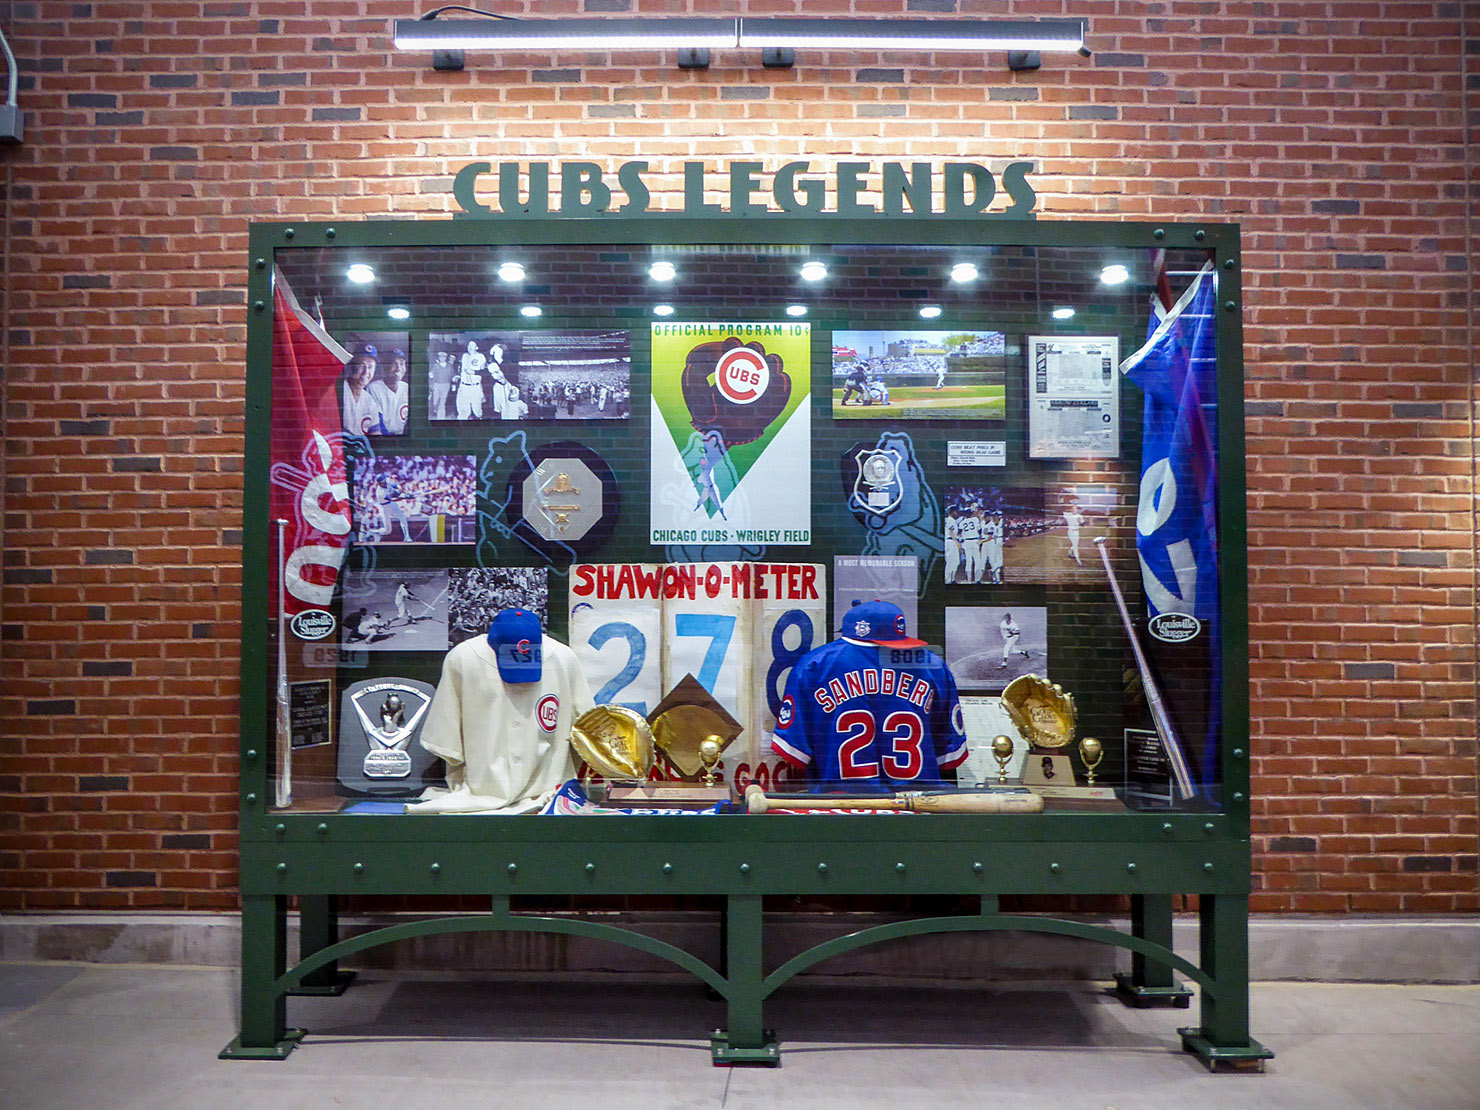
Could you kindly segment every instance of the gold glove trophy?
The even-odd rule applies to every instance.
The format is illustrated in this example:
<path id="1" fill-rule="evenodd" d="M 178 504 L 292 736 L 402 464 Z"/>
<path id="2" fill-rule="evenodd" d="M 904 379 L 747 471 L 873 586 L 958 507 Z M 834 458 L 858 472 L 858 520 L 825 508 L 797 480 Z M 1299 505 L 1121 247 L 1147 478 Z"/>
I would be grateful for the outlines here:
<path id="1" fill-rule="evenodd" d="M 585 713 L 573 724 L 570 741 L 576 754 L 586 767 L 581 782 L 593 801 L 604 801 L 610 784 L 642 782 L 654 766 L 654 742 L 650 727 L 641 714 L 620 705 L 600 705 Z M 592 781 L 592 775 L 601 775 L 606 781 L 602 783 Z"/>
<path id="2" fill-rule="evenodd" d="M 719 779 L 716 770 L 725 749 L 744 729 L 692 675 L 687 675 L 646 717 L 656 754 L 649 768 L 656 764 L 660 770 L 677 777 L 678 781 L 614 782 L 607 795 L 612 804 L 681 808 L 706 808 L 731 799 L 730 787 Z"/>
<path id="3" fill-rule="evenodd" d="M 1095 784 L 1095 771 L 1104 756 L 1103 745 L 1093 737 L 1086 737 L 1078 742 L 1079 755 L 1086 770 L 1088 785 L 1077 785 L 1069 751 L 1074 748 L 1077 717 L 1073 696 L 1057 684 L 1032 674 L 1014 679 L 1003 692 L 1000 700 L 1029 746 L 1028 758 L 1024 766 L 1023 783 L 1033 791 L 1047 797 L 1100 801 L 1117 801 L 1113 788 Z"/>

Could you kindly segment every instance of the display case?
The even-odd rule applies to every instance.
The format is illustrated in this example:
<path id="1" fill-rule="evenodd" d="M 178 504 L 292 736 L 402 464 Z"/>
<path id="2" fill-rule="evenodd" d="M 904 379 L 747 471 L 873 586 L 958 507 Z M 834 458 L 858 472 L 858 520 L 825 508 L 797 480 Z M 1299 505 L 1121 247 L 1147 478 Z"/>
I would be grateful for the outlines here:
<path id="1" fill-rule="evenodd" d="M 374 944 L 425 933 L 509 929 L 599 936 L 659 955 L 692 972 L 729 1001 L 729 1025 L 713 1042 L 717 1062 L 775 1063 L 778 1042 L 761 1024 L 764 997 L 817 961 L 882 939 L 944 931 L 1022 930 L 1090 937 L 1134 953 L 1119 988 L 1130 1003 L 1187 1003 L 1174 969 L 1201 987 L 1201 1021 L 1183 1041 L 1209 1061 L 1257 1062 L 1268 1055 L 1247 1030 L 1248 722 L 1238 235 L 1232 225 L 766 217 L 699 221 L 657 215 L 630 219 L 502 219 L 253 227 L 251 240 L 242 711 L 243 1030 L 225 1056 L 284 1056 L 296 1041 L 283 1022 L 286 992 L 338 989 L 337 960 Z M 827 943 L 774 969 L 761 964 L 765 895 L 964 896 L 973 912 L 894 923 Z M 522 895 L 720 895 L 726 924 L 719 963 L 583 916 L 525 910 Z M 473 730 L 470 677 L 500 649 L 489 624 L 510 607 L 534 614 L 546 636 L 543 679 Z M 490 913 L 426 918 L 347 940 L 336 935 L 336 900 L 352 894 L 488 896 Z M 591 704 L 615 706 L 656 731 L 658 748 L 629 777 L 568 737 Z M 1043 913 L 1000 913 L 1000 895 L 1130 895 L 1129 934 Z M 1197 965 L 1170 951 L 1175 894 L 1200 895 L 1203 954 Z M 282 921 L 292 895 L 303 908 L 304 958 L 288 969 Z M 530 733 L 530 747 L 486 749 L 508 712 Z"/>

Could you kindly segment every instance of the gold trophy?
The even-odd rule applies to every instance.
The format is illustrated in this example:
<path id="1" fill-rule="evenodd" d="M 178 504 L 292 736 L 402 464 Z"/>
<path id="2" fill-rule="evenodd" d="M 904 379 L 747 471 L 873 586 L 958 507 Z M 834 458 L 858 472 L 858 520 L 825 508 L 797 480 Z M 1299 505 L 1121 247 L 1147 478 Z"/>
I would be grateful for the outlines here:
<path id="1" fill-rule="evenodd" d="M 1004 784 L 1008 783 L 1007 774 L 1007 766 L 1013 754 L 1014 746 L 1012 739 L 1004 734 L 998 734 L 992 742 L 992 755 L 998 766 L 998 784 Z"/>
<path id="2" fill-rule="evenodd" d="M 703 782 L 706 787 L 714 787 L 716 779 L 714 768 L 721 756 L 722 748 L 719 735 L 711 734 L 700 743 L 699 754 L 704 767 Z"/>
<path id="3" fill-rule="evenodd" d="M 660 766 L 676 774 L 681 781 L 661 781 L 613 788 L 609 798 L 614 802 L 654 807 L 705 808 L 730 799 L 729 786 L 717 779 L 716 768 L 726 747 L 738 737 L 743 729 L 692 675 L 687 675 L 648 716 Z"/>
<path id="4" fill-rule="evenodd" d="M 570 741 L 586 772 L 580 777 L 589 796 L 598 801 L 605 797 L 606 786 L 591 782 L 592 774 L 598 774 L 611 782 L 644 781 L 653 766 L 655 757 L 653 735 L 647 722 L 639 713 L 618 705 L 601 705 L 585 713 L 573 723 Z"/>
<path id="5" fill-rule="evenodd" d="M 1095 783 L 1095 770 L 1103 758 L 1103 747 L 1098 740 L 1092 737 L 1084 737 L 1079 744 L 1079 751 L 1086 770 L 1086 782 L 1092 787 Z"/>
<path id="6" fill-rule="evenodd" d="M 1029 745 L 1029 754 L 1024 767 L 1023 784 L 1044 797 L 1118 803 L 1113 788 L 1095 784 L 1094 769 L 1104 757 L 1103 745 L 1097 740 L 1087 736 L 1078 746 L 1087 771 L 1088 785 L 1078 786 L 1069 752 L 1075 745 L 1077 711 L 1073 696 L 1060 686 L 1036 675 L 1024 675 L 1010 682 L 1001 696 L 1002 704 Z"/>

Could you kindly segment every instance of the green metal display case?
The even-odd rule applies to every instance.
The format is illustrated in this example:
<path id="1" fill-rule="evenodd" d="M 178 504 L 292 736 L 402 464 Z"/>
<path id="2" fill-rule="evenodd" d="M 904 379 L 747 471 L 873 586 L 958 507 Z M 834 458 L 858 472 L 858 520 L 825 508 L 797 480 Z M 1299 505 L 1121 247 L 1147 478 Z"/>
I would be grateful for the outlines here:
<path id="1" fill-rule="evenodd" d="M 764 1018 L 765 999 L 786 981 L 825 959 L 881 941 L 930 933 L 1016 931 L 1073 936 L 1130 950 L 1133 970 L 1117 980 L 1127 1004 L 1186 1006 L 1191 995 L 1179 975 L 1201 992 L 1198 1023 L 1182 1031 L 1182 1045 L 1208 1063 L 1256 1066 L 1271 1055 L 1249 1031 L 1247 918 L 1251 885 L 1241 307 L 1239 237 L 1236 225 L 963 219 L 925 216 L 867 220 L 823 216 L 691 219 L 655 213 L 638 218 L 514 218 L 253 225 L 249 261 L 240 801 L 242 933 L 240 1032 L 223 1058 L 284 1059 L 304 1033 L 286 1025 L 286 998 L 294 993 L 337 993 L 349 979 L 337 962 L 373 946 L 415 936 L 504 930 L 562 934 L 612 941 L 670 961 L 725 998 L 728 1024 L 711 1038 L 716 1063 L 776 1064 L 781 1051 Z M 616 258 L 655 246 L 767 254 L 783 247 L 920 249 L 923 255 L 967 245 L 989 257 L 1032 259 L 1042 281 L 1046 259 L 1148 256 L 1158 248 L 1213 260 L 1216 276 L 1218 507 L 1222 650 L 1218 796 L 1206 804 L 1089 813 L 1055 806 L 1035 815 L 609 817 L 387 816 L 273 805 L 275 782 L 273 541 L 269 491 L 274 268 L 313 253 L 318 272 L 379 251 L 471 251 L 483 261 L 510 247 L 585 250 Z M 763 964 L 764 898 L 774 896 L 958 896 L 971 912 L 890 923 L 829 941 L 772 968 Z M 692 896 L 723 899 L 722 959 L 715 965 L 674 946 L 592 918 L 520 909 L 510 901 L 533 896 Z M 487 912 L 425 918 L 341 940 L 335 916 L 345 896 L 469 896 L 488 900 Z M 815 547 L 789 553 L 807 560 L 858 551 L 841 515 L 829 413 L 812 414 L 823 449 L 813 479 Z M 1003 896 L 1129 896 L 1130 932 L 1040 913 L 1001 912 Z M 1195 963 L 1172 951 L 1172 907 L 1176 895 L 1197 895 L 1202 949 Z M 386 327 L 380 301 L 330 305 L 330 330 Z M 1148 311 L 1082 314 L 1083 327 L 1109 326 L 1139 346 Z M 643 332 L 651 320 L 638 292 L 599 311 L 604 321 Z M 1048 301 L 1040 290 L 1021 310 L 989 305 L 1014 333 L 1031 331 Z M 613 540 L 613 557 L 659 561 L 634 527 Z M 285 929 L 290 897 L 302 907 L 302 958 L 290 965 Z M 846 295 L 813 311 L 814 329 L 847 324 Z M 742 320 L 761 311 L 743 289 L 727 304 L 696 308 L 712 317 L 723 307 Z M 927 635 L 939 632 L 941 587 L 933 584 L 920 610 Z M 476 305 L 437 318 L 454 326 L 481 312 Z M 900 290 L 910 309 L 926 291 Z M 624 510 L 642 514 L 641 497 L 630 497 Z M 921 427 L 921 442 L 946 430 Z"/>

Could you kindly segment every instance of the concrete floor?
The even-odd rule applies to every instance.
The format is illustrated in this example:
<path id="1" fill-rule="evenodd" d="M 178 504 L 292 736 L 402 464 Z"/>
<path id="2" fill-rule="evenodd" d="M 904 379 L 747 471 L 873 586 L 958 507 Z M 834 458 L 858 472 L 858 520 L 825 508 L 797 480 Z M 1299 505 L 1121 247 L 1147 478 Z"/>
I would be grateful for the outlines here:
<path id="1" fill-rule="evenodd" d="M 977 987 L 806 982 L 789 984 L 768 1004 L 767 1019 L 782 1039 L 783 1065 L 776 1069 L 721 1069 L 710 1064 L 706 1030 L 723 1022 L 723 1009 L 689 981 L 636 984 L 625 980 L 479 980 L 367 973 L 340 999 L 292 999 L 288 1019 L 311 1033 L 285 1062 L 220 1062 L 215 1054 L 235 1033 L 236 976 L 223 969 L 128 965 L 0 964 L 0 1105 L 10 1110 L 74 1105 L 110 1108 L 236 1107 L 553 1108 L 773 1108 L 1027 1107 L 1207 1110 L 1224 1107 L 1358 1107 L 1475 1110 L 1480 1101 L 1480 986 L 1410 986 L 1259 983 L 1253 988 L 1253 1034 L 1278 1054 L 1264 1074 L 1213 1074 L 1179 1050 L 1176 1028 L 1195 1019 L 1196 1010 L 1129 1010 L 1095 983 L 999 983 Z"/>

